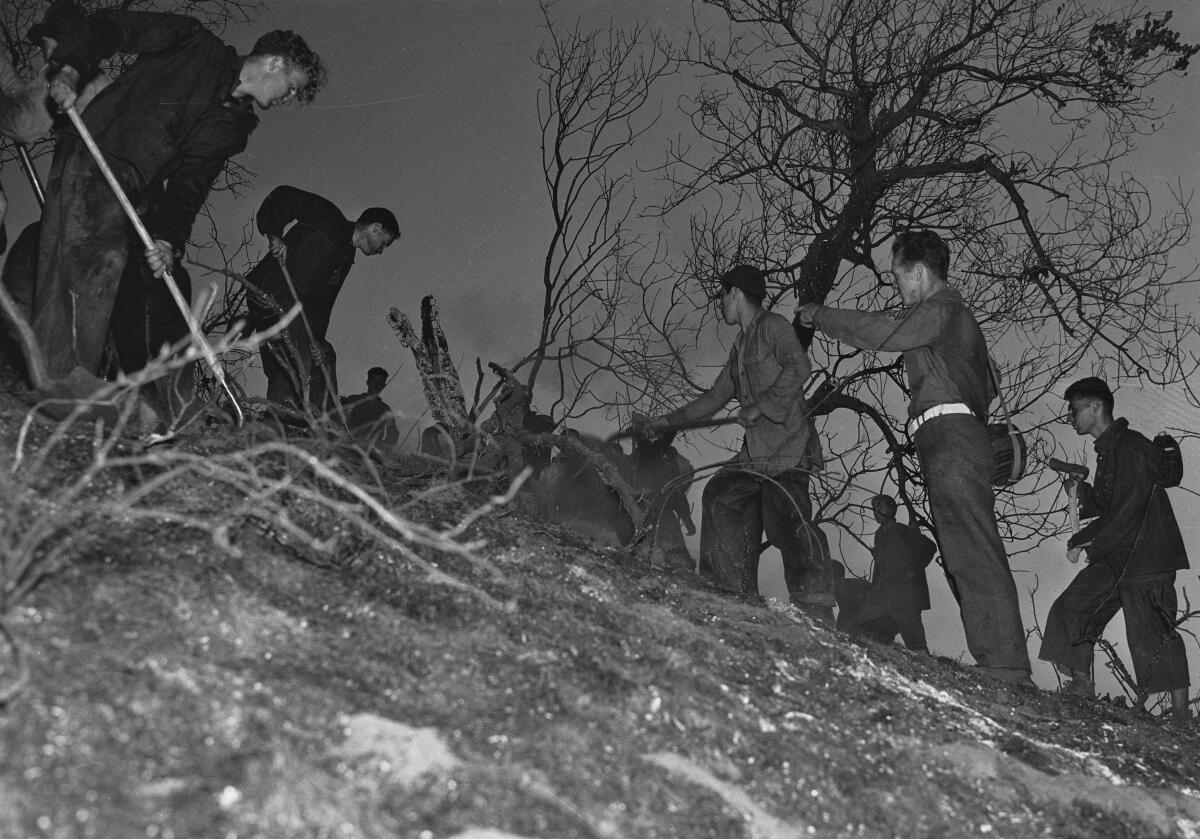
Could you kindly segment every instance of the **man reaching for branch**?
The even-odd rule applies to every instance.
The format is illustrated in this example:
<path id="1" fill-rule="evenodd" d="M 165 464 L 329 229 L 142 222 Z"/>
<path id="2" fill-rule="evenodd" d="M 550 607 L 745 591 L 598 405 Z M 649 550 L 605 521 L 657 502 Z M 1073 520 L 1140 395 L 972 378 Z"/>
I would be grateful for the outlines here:
<path id="1" fill-rule="evenodd" d="M 916 445 L 941 554 L 958 596 L 968 649 L 985 675 L 1032 688 L 1029 659 L 1015 585 L 997 525 L 992 487 L 993 456 L 985 425 L 989 403 L 996 394 L 989 371 L 988 351 L 980 328 L 958 292 L 948 286 L 949 246 L 935 233 L 924 229 L 897 233 L 892 247 L 892 274 L 906 309 L 902 313 L 850 311 L 806 303 L 797 313 L 798 321 L 861 349 L 903 353 L 912 396 L 908 412 L 908 434 Z"/>
<path id="2" fill-rule="evenodd" d="M 792 601 L 823 617 L 832 618 L 833 580 L 824 540 L 813 524 L 809 487 L 810 473 L 823 465 L 820 447 L 803 395 L 803 386 L 811 371 L 809 360 L 788 320 L 761 307 L 767 290 L 763 273 L 753 266 L 739 265 L 722 276 L 720 297 L 724 323 L 741 327 L 726 363 L 712 386 L 691 403 L 646 424 L 650 439 L 679 425 L 711 417 L 734 397 L 741 403 L 737 421 L 747 429 L 740 453 L 709 480 L 703 492 L 700 558 L 700 572 L 724 588 L 741 593 L 757 593 L 757 562 L 764 528 L 768 540 L 781 551 L 785 578 Z"/>

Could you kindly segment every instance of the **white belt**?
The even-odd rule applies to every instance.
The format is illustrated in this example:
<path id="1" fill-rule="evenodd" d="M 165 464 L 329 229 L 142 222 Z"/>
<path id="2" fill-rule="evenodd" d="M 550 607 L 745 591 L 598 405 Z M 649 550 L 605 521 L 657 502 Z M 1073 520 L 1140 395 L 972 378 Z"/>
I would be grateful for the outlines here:
<path id="1" fill-rule="evenodd" d="M 947 403 L 933 406 L 917 417 L 909 421 L 907 428 L 909 436 L 913 436 L 924 423 L 936 417 L 955 414 L 972 414 L 971 408 L 962 403 Z"/>

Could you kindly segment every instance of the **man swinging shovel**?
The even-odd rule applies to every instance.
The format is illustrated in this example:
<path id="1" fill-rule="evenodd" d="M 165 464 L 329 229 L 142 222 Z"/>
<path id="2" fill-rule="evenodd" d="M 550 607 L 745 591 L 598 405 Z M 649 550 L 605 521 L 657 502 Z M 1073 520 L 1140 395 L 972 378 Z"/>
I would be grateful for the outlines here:
<path id="1" fill-rule="evenodd" d="M 184 16 L 105 9 L 86 14 L 77 3 L 56 4 L 74 11 L 52 23 L 50 17 L 28 34 L 33 41 L 48 33 L 55 41 L 48 93 L 58 108 L 70 116 L 80 87 L 105 59 L 120 52 L 136 56 L 128 68 L 89 104 L 85 124 L 75 115 L 72 126 L 58 136 L 42 220 L 32 329 L 47 358 L 47 372 L 52 381 L 67 376 L 74 367 L 93 375 L 99 368 L 122 270 L 128 257 L 128 237 L 131 224 L 146 247 L 146 260 L 157 276 L 166 275 L 186 245 L 194 219 L 227 160 L 243 150 L 258 121 L 254 106 L 264 110 L 296 100 L 307 103 L 324 83 L 326 71 L 302 38 L 289 31 L 268 32 L 243 56 L 193 19 Z M 149 186 L 163 184 L 165 196 L 152 237 L 139 223 L 118 185 L 139 201 Z M 194 336 L 197 331 L 185 300 L 168 283 L 167 288 Z M 195 342 L 224 385 L 208 342 Z"/>

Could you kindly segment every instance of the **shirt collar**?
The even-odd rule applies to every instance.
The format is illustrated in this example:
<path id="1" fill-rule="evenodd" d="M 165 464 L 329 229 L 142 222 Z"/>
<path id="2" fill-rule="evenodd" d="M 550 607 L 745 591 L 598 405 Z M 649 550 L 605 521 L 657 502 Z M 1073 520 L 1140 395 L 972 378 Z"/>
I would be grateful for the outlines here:
<path id="1" fill-rule="evenodd" d="M 1098 452 L 1102 451 L 1106 452 L 1110 451 L 1115 445 L 1117 439 L 1124 430 L 1128 428 L 1128 421 L 1124 418 L 1117 418 L 1110 425 L 1094 442 L 1094 449 Z"/>

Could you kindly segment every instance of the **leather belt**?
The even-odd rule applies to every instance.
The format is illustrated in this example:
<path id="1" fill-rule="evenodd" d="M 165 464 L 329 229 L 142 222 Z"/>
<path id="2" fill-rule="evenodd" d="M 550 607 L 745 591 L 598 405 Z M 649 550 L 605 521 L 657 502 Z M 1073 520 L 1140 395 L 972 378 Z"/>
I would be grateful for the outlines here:
<path id="1" fill-rule="evenodd" d="M 972 414 L 971 408 L 962 403 L 946 403 L 933 406 L 914 419 L 910 420 L 907 426 L 908 436 L 913 436 L 922 425 L 928 421 L 939 416 L 955 414 Z"/>

